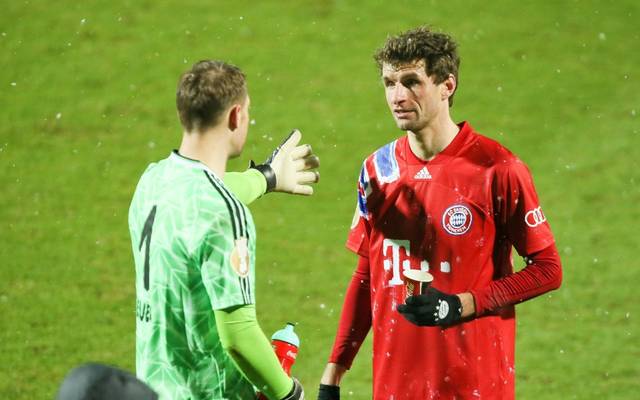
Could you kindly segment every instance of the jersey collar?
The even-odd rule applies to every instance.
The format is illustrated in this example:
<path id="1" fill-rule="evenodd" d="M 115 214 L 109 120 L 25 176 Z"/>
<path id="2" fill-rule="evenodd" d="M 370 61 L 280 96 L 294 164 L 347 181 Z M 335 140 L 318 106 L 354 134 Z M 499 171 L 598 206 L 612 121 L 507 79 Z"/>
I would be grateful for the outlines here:
<path id="1" fill-rule="evenodd" d="M 206 165 L 201 162 L 197 160 L 186 157 L 180 154 L 176 148 L 170 154 L 168 158 L 172 161 L 180 165 L 195 169 L 203 170 L 212 175 L 219 180 L 221 179 L 210 169 Z"/>
<path id="2" fill-rule="evenodd" d="M 409 145 L 408 137 L 406 135 L 401 139 L 404 141 L 403 148 L 407 162 L 410 164 L 434 164 L 441 163 L 450 157 L 457 154 L 464 146 L 468 141 L 473 132 L 473 129 L 468 122 L 464 121 L 458 124 L 459 130 L 451 143 L 440 152 L 432 159 L 428 161 L 423 160 L 419 158 L 414 154 Z"/>

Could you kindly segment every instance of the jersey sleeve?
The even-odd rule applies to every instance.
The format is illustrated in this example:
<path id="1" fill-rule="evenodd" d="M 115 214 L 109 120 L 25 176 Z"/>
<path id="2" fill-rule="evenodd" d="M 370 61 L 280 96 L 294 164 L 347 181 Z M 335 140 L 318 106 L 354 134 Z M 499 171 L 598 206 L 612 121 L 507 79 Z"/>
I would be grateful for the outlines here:
<path id="1" fill-rule="evenodd" d="M 361 256 L 358 261 L 358 264 L 347 290 L 341 313 L 340 321 L 338 327 L 329 361 L 343 366 L 350 369 L 353 361 L 368 333 L 372 324 L 372 317 L 370 283 L 370 270 L 369 259 Z"/>
<path id="2" fill-rule="evenodd" d="M 292 382 L 282 368 L 267 338 L 261 329 L 256 318 L 255 306 L 251 305 L 237 308 L 230 312 L 215 310 L 216 324 L 223 347 L 234 360 L 239 368 L 255 387 L 259 388 L 270 398 L 280 399 L 286 397 L 292 387 Z"/>
<path id="3" fill-rule="evenodd" d="M 346 243 L 346 247 L 352 251 L 363 257 L 369 257 L 369 239 L 371 230 L 370 221 L 370 214 L 367 205 L 367 199 L 371 191 L 368 173 L 364 163 L 359 176 L 357 187 L 357 202 L 355 211 Z"/>
<path id="4" fill-rule="evenodd" d="M 496 220 L 498 227 L 514 246 L 520 255 L 525 256 L 546 248 L 554 243 L 554 238 L 539 201 L 529 169 L 523 162 L 515 158 L 505 163 L 498 169 L 494 183 L 494 206 L 496 213 Z"/>
<path id="5" fill-rule="evenodd" d="M 471 290 L 475 303 L 475 311 L 477 316 L 510 304 L 516 304 L 560 287 L 562 279 L 562 265 L 554 243 L 548 247 L 540 251 L 527 256 L 527 266 L 521 270 L 515 273 L 494 281 L 488 286 Z"/>
<path id="6" fill-rule="evenodd" d="M 248 205 L 266 193 L 267 185 L 263 174 L 256 169 L 249 169 L 243 172 L 226 172 L 224 178 L 224 183 L 243 204 Z"/>
<path id="7" fill-rule="evenodd" d="M 238 235 L 238 229 L 233 229 L 242 223 L 242 213 L 236 213 L 232 206 L 231 216 L 223 204 L 212 219 L 208 219 L 207 231 L 201 243 L 195 262 L 200 264 L 200 272 L 203 284 L 210 299 L 211 305 L 214 310 L 221 310 L 236 306 L 254 304 L 254 286 L 253 255 L 249 254 L 254 250 L 249 244 L 246 237 Z"/>

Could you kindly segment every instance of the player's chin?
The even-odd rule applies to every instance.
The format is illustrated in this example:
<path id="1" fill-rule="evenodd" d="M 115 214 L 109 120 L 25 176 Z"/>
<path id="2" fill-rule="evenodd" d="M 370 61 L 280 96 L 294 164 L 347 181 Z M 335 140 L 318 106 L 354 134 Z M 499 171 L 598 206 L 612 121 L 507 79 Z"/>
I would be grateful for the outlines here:
<path id="1" fill-rule="evenodd" d="M 410 131 L 415 129 L 416 124 L 412 121 L 401 119 L 396 119 L 396 123 L 398 128 L 401 130 L 406 131 Z"/>

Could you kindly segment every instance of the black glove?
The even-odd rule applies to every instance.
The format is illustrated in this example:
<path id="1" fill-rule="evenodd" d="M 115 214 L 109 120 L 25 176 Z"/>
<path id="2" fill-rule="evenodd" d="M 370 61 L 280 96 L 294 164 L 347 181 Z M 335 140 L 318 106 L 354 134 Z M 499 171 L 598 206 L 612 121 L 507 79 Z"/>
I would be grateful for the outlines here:
<path id="1" fill-rule="evenodd" d="M 258 170 L 260 172 L 264 175 L 267 185 L 266 193 L 272 192 L 276 186 L 276 181 L 277 181 L 275 173 L 272 168 L 268 160 L 262 164 L 256 164 L 252 159 L 250 162 L 249 168 Z"/>
<path id="2" fill-rule="evenodd" d="M 340 400 L 340 387 L 333 385 L 329 385 L 319 384 L 318 400 Z"/>
<path id="3" fill-rule="evenodd" d="M 289 394 L 282 399 L 283 400 L 304 400 L 304 391 L 302 386 L 299 381 L 295 378 L 292 378 L 293 380 L 294 385 L 292 389 Z"/>
<path id="4" fill-rule="evenodd" d="M 415 296 L 411 296 L 406 299 L 405 304 L 397 305 L 397 310 L 410 322 L 419 326 L 446 326 L 454 324 L 461 319 L 461 301 L 457 295 L 450 295 L 442 292 L 430 286 L 424 294 Z"/>

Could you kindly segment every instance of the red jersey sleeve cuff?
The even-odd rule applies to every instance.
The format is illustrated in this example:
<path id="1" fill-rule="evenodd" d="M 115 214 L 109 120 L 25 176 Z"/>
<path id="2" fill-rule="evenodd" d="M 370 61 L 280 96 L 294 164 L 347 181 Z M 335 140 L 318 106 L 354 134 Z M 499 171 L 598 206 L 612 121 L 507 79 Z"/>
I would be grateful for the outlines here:
<path id="1" fill-rule="evenodd" d="M 490 286 L 485 288 L 473 290 L 469 291 L 473 297 L 474 302 L 475 306 L 475 317 L 482 316 L 486 312 L 489 307 L 487 305 L 489 296 L 485 293 L 490 291 Z"/>

